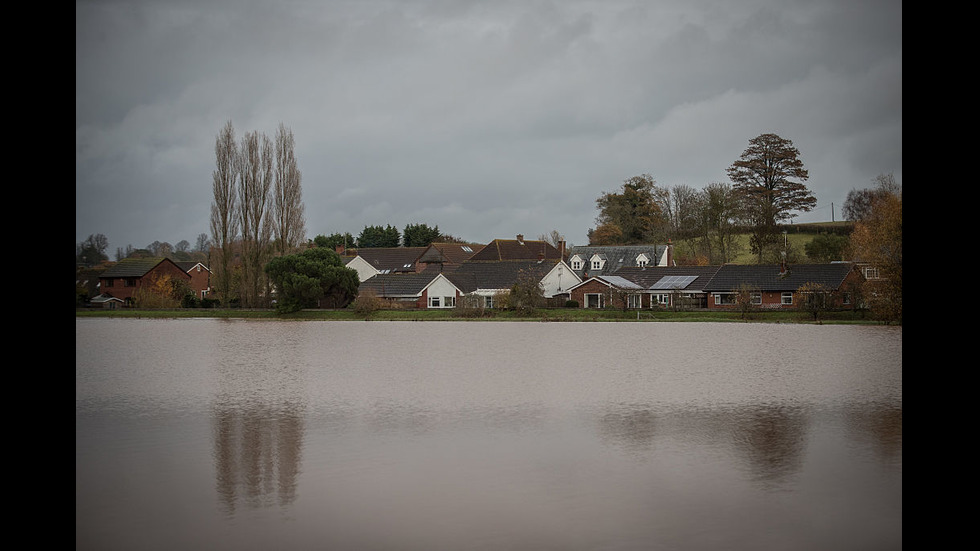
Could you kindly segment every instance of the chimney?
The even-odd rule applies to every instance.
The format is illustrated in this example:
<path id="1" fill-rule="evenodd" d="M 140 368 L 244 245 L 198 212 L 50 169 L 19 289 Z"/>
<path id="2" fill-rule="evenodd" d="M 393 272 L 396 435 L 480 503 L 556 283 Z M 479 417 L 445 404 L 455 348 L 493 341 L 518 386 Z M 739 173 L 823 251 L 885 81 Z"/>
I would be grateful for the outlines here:
<path id="1" fill-rule="evenodd" d="M 516 238 L 519 243 L 519 244 L 524 245 L 523 234 L 517 234 Z"/>
<path id="2" fill-rule="evenodd" d="M 559 257 L 560 259 L 564 260 L 565 256 L 566 242 L 562 240 L 558 242 L 558 247 L 560 255 Z"/>
<path id="3" fill-rule="evenodd" d="M 673 246 L 672 242 L 670 238 L 668 238 L 667 243 L 667 266 L 674 266 L 673 251 Z"/>

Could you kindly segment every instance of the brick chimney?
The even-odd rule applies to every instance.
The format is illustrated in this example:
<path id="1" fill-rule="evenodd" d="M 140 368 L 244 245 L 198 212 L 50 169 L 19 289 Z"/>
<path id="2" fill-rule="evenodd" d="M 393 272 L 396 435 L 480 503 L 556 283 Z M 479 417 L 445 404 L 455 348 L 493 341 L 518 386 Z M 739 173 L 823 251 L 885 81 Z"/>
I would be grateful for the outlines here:
<path id="1" fill-rule="evenodd" d="M 518 242 L 520 245 L 524 245 L 524 243 L 523 234 L 517 234 L 516 238 Z"/>
<path id="2" fill-rule="evenodd" d="M 667 266 L 674 266 L 673 251 L 673 246 L 672 242 L 670 238 L 668 238 L 667 243 L 667 260 L 666 262 Z"/>

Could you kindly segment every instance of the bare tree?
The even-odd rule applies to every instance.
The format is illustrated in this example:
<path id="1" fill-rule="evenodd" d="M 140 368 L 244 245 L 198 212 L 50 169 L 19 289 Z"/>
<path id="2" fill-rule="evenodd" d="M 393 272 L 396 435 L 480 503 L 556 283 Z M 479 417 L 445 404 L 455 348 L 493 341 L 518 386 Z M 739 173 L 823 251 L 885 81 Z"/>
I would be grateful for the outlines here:
<path id="1" fill-rule="evenodd" d="M 261 305 L 264 279 L 263 263 L 266 259 L 271 237 L 272 224 L 270 213 L 270 201 L 272 193 L 274 154 L 271 142 L 266 135 L 255 132 L 248 132 L 241 140 L 238 158 L 239 183 L 238 190 L 238 199 L 242 254 L 242 305 L 246 307 L 256 307 Z"/>
<path id="2" fill-rule="evenodd" d="M 544 234 L 540 235 L 538 239 L 546 242 L 557 248 L 560 248 L 561 243 L 565 241 L 565 237 L 556 229 L 554 229 L 546 235 Z"/>
<path id="3" fill-rule="evenodd" d="M 294 137 L 292 131 L 280 123 L 275 138 L 275 173 L 273 211 L 275 239 L 277 252 L 280 256 L 293 253 L 305 240 L 305 227 L 304 206 L 302 200 L 301 173 L 298 169 L 294 149 Z"/>
<path id="4" fill-rule="evenodd" d="M 213 201 L 211 208 L 210 229 L 214 246 L 211 250 L 212 254 L 211 267 L 213 275 L 214 287 L 221 300 L 226 301 L 230 298 L 231 284 L 231 267 L 233 256 L 233 245 L 238 236 L 239 222 L 238 196 L 236 187 L 238 178 L 237 145 L 233 126 L 230 120 L 217 135 L 215 146 L 216 167 L 213 173 Z"/>

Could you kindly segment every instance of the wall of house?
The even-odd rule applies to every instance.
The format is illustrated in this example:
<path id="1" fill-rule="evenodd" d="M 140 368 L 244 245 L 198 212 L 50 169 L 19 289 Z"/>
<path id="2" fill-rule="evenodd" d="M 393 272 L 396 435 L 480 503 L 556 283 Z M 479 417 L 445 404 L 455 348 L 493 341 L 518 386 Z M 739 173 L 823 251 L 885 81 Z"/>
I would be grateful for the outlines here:
<path id="1" fill-rule="evenodd" d="M 378 270 L 360 256 L 354 258 L 347 263 L 346 267 L 353 269 L 358 273 L 359 281 L 363 282 L 373 276 L 378 274 Z"/>
<path id="2" fill-rule="evenodd" d="M 195 295 L 198 299 L 203 298 L 207 295 L 210 289 L 210 272 L 200 264 L 198 264 L 189 271 L 187 272 L 190 277 L 190 286 L 195 291 Z"/>
<path id="3" fill-rule="evenodd" d="M 110 278 L 100 278 L 100 292 L 107 293 L 117 298 L 125 300 L 131 299 L 141 287 L 152 281 L 164 276 L 190 281 L 190 275 L 171 262 L 165 261 L 156 266 L 146 274 L 140 278 L 111 278 L 111 286 L 107 285 Z M 130 286 L 126 286 L 127 279 L 134 279 L 134 284 Z"/>
<path id="4" fill-rule="evenodd" d="M 543 289 L 543 293 L 546 298 L 550 298 L 560 293 L 565 293 L 573 286 L 581 283 L 581 279 L 567 266 L 563 263 L 558 263 L 540 282 Z"/>
<path id="5" fill-rule="evenodd" d="M 419 301 L 419 308 L 429 308 L 429 297 L 440 297 L 439 308 L 453 308 L 459 297 L 459 291 L 453 284 L 443 277 L 437 277 L 424 291 Z"/>
<path id="6" fill-rule="evenodd" d="M 591 294 L 602 294 L 601 305 L 602 308 L 623 308 L 626 297 L 630 294 L 639 294 L 641 298 L 639 308 L 650 308 L 651 302 L 651 296 L 648 292 L 635 291 L 622 291 L 611 287 L 601 282 L 593 280 L 579 286 L 572 290 L 569 295 L 571 300 L 577 301 L 580 308 L 585 308 L 589 307 L 586 299 L 586 295 Z"/>

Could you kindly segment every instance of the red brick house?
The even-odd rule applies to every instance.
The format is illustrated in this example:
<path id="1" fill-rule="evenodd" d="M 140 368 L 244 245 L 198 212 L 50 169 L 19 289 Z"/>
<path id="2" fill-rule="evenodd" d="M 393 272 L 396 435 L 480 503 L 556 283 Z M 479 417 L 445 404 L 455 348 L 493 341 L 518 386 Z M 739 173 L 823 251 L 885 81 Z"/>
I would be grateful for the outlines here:
<path id="1" fill-rule="evenodd" d="M 210 279 L 211 273 L 209 269 L 200 262 L 190 261 L 175 263 L 190 276 L 190 287 L 194 290 L 196 298 L 202 299 L 210 294 Z"/>
<path id="2" fill-rule="evenodd" d="M 187 281 L 189 285 L 192 277 L 179 266 L 169 259 L 158 257 L 154 258 L 127 258 L 120 261 L 105 270 L 99 277 L 99 289 L 102 296 L 124 300 L 128 303 L 132 301 L 136 293 L 140 288 L 150 285 L 159 278 L 166 277 Z"/>
<path id="3" fill-rule="evenodd" d="M 849 290 L 864 280 L 860 271 L 852 262 L 839 262 L 827 264 L 774 265 L 721 265 L 704 290 L 708 295 L 707 308 L 725 309 L 738 307 L 738 294 L 749 293 L 751 304 L 759 308 L 776 309 L 787 309 L 798 308 L 796 292 L 804 286 L 816 286 L 833 296 L 841 308 L 853 308 Z"/>

